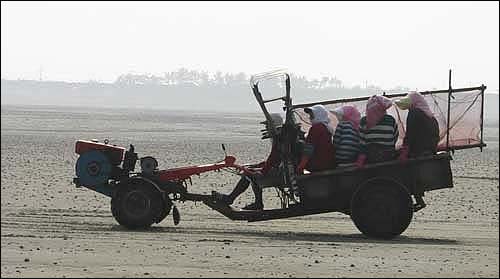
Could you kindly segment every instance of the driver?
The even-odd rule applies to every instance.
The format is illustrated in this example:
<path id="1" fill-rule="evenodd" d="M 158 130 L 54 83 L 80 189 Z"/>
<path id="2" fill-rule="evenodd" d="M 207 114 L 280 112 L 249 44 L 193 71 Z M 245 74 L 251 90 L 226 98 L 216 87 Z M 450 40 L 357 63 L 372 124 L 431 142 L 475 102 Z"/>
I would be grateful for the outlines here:
<path id="1" fill-rule="evenodd" d="M 272 144 L 272 148 L 267 160 L 253 166 L 254 175 L 243 175 L 235 187 L 230 194 L 223 194 L 212 190 L 212 195 L 217 199 L 231 205 L 237 197 L 243 193 L 249 187 L 250 183 L 255 196 L 255 200 L 254 202 L 243 207 L 244 210 L 263 210 L 264 206 L 263 205 L 262 188 L 255 182 L 264 178 L 274 178 L 278 173 L 278 166 L 280 162 L 278 147 L 278 143 L 273 136 L 271 138 Z M 274 125 L 278 130 L 278 134 L 279 134 L 283 125 L 283 119 L 279 113 L 272 113 L 270 116 Z"/>

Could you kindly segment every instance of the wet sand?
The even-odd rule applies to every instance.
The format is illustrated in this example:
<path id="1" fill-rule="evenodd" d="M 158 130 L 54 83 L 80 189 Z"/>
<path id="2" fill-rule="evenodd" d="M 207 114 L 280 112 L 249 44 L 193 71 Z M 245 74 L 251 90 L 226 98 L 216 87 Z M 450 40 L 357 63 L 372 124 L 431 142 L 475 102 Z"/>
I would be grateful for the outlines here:
<path id="1" fill-rule="evenodd" d="M 150 155 L 158 158 L 160 168 L 212 163 L 224 157 L 219 144 L 225 143 L 229 154 L 235 155 L 239 162 L 256 162 L 264 159 L 270 147 L 267 141 L 260 140 L 260 114 L 230 114 L 171 112 L 149 112 L 52 108 L 2 107 L 1 147 L 1 277 L 463 277 L 499 277 L 499 222 L 498 127 L 485 129 L 487 147 L 481 152 L 477 149 L 458 151 L 453 155 L 454 188 L 427 192 L 425 197 L 428 207 L 416 213 L 410 226 L 401 236 L 389 241 L 368 239 L 359 232 L 346 214 L 334 213 L 252 223 L 230 220 L 200 203 L 177 203 L 182 218 L 179 226 L 174 226 L 170 216 L 146 231 L 129 231 L 118 225 L 110 213 L 110 199 L 85 188 L 75 188 L 72 182 L 77 155 L 73 153 L 76 139 L 109 138 L 112 143 L 127 147 L 132 142 L 140 156 Z M 198 193 L 208 193 L 212 190 L 229 192 L 238 180 L 233 174 L 221 172 L 195 176 L 189 190 Z M 277 207 L 279 202 L 274 189 L 264 189 L 266 207 Z M 235 203 L 237 208 L 253 200 L 250 191 L 243 194 Z"/>

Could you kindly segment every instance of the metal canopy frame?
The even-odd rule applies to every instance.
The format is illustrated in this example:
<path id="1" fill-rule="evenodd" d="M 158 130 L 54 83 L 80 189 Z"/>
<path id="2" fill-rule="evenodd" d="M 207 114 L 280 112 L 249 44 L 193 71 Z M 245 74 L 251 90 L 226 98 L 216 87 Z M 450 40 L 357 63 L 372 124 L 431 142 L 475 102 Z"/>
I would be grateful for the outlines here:
<path id="1" fill-rule="evenodd" d="M 265 105 L 267 103 L 278 101 L 284 101 L 285 105 L 284 109 L 287 115 L 291 109 L 290 86 L 290 77 L 285 69 L 280 69 L 252 75 L 250 79 L 250 84 L 255 97 L 257 100 L 261 108 L 270 127 L 269 136 L 272 137 L 277 134 L 277 127 L 275 127 L 270 115 L 269 111 Z M 285 79 L 285 95 L 283 96 L 271 99 L 265 100 L 262 95 L 258 88 L 259 82 L 271 79 L 279 78 L 282 77 Z M 288 120 L 288 114 L 286 118 Z"/>
<path id="2" fill-rule="evenodd" d="M 483 134 L 484 118 L 484 92 L 487 87 L 483 83 L 480 87 L 475 87 L 461 88 L 453 89 L 451 85 L 451 69 L 449 72 L 449 88 L 444 90 L 424 91 L 418 92 L 423 95 L 434 94 L 447 94 L 447 103 L 447 125 L 446 130 L 447 132 L 446 149 L 453 152 L 455 150 L 479 147 L 481 151 L 486 145 L 484 142 Z M 463 92 L 474 91 L 475 90 L 479 90 L 481 95 L 481 104 L 480 127 L 480 143 L 473 145 L 466 145 L 450 147 L 449 144 L 450 118 L 450 109 L 451 99 L 454 99 L 453 93 L 458 93 Z M 365 101 L 369 99 L 369 96 L 363 96 L 365 97 L 360 97 L 341 99 L 322 101 L 309 103 L 305 103 L 293 105 L 291 107 L 292 110 L 308 107 L 319 104 L 323 105 L 327 105 L 341 103 L 361 101 Z M 408 93 L 385 94 L 384 92 L 383 96 L 390 98 L 401 97 L 406 96 Z"/>
<path id="3" fill-rule="evenodd" d="M 278 134 L 277 128 L 274 124 L 270 116 L 270 114 L 266 106 L 267 103 L 278 101 L 283 101 L 284 105 L 283 109 L 285 112 L 285 123 L 283 124 L 282 133 L 285 140 L 281 142 L 280 149 L 283 150 L 290 150 L 291 143 L 287 139 L 290 132 L 294 126 L 293 117 L 292 100 L 290 96 L 290 77 L 285 69 L 279 69 L 250 76 L 250 84 L 255 97 L 265 116 L 268 126 L 268 137 L 276 137 Z M 297 176 L 295 172 L 295 166 L 292 160 L 292 155 L 285 152 L 280 152 L 281 161 L 284 163 L 284 170 L 283 175 L 284 183 L 291 191 L 286 191 L 283 189 L 279 189 L 281 193 L 282 208 L 287 208 L 290 201 L 294 201 L 298 203 L 297 199 L 298 193 Z M 266 100 L 263 98 L 258 86 L 261 81 L 278 78 L 284 78 L 285 84 L 285 95 L 280 97 Z"/>

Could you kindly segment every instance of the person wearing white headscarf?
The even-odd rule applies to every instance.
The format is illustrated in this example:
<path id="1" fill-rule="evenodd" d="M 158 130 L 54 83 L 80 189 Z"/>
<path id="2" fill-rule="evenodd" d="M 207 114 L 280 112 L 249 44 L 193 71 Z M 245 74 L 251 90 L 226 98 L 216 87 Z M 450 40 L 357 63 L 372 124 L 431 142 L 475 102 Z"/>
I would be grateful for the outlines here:
<path id="1" fill-rule="evenodd" d="M 311 172 L 329 169 L 335 167 L 335 152 L 332 138 L 334 133 L 334 129 L 330 124 L 329 111 L 322 105 L 316 105 L 304 109 L 305 112 L 309 114 L 312 126 L 309 130 L 306 138 L 302 157 L 297 167 L 297 172 L 301 175 L 305 169 Z"/>
<path id="2" fill-rule="evenodd" d="M 315 105 L 309 108 L 305 108 L 304 111 L 309 114 L 311 122 L 313 125 L 319 123 L 323 125 L 328 129 L 329 133 L 333 135 L 334 134 L 334 130 L 332 126 L 330 124 L 331 121 L 328 115 L 328 110 L 322 105 Z"/>

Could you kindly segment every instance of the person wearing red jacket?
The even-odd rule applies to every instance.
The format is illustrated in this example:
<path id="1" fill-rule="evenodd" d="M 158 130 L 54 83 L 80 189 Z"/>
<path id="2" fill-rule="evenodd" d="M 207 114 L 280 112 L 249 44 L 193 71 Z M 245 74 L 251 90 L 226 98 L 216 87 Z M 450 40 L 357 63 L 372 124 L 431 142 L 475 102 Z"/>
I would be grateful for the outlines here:
<path id="1" fill-rule="evenodd" d="M 235 187 L 230 194 L 224 194 L 213 191 L 212 194 L 218 199 L 230 205 L 232 204 L 237 197 L 247 190 L 251 183 L 255 197 L 255 201 L 254 202 L 243 207 L 244 210 L 263 210 L 264 207 L 263 202 L 262 188 L 254 181 L 266 178 L 272 178 L 276 175 L 278 166 L 280 162 L 280 158 L 278 148 L 278 142 L 271 137 L 272 143 L 271 151 L 266 160 L 258 164 L 252 166 L 254 173 L 253 175 L 243 175 Z M 280 131 L 283 124 L 283 119 L 279 113 L 272 113 L 271 116 L 274 126 Z"/>
<path id="2" fill-rule="evenodd" d="M 298 165 L 296 170 L 298 174 L 303 174 L 304 169 L 312 172 L 335 168 L 335 151 L 333 143 L 333 138 L 334 130 L 330 123 L 330 119 L 328 116 L 328 110 L 322 105 L 315 105 L 309 108 L 305 108 L 304 111 L 309 114 L 312 125 L 309 130 L 306 138 L 302 157 Z"/>

